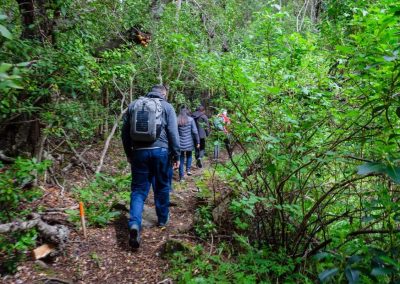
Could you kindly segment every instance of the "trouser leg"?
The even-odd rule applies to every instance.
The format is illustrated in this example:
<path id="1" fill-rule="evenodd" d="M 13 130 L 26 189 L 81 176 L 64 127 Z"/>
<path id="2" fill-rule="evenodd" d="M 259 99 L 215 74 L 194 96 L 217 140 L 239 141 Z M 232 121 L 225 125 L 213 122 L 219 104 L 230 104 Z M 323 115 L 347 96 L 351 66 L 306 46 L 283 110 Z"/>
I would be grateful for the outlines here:
<path id="1" fill-rule="evenodd" d="M 142 219 L 142 214 L 145 200 L 147 198 L 152 179 L 150 173 L 147 162 L 148 160 L 148 152 L 145 150 L 140 150 L 138 151 L 134 151 L 132 158 L 131 168 L 132 174 L 130 208 L 128 225 L 130 229 L 133 224 L 138 225 L 141 229 Z"/>
<path id="2" fill-rule="evenodd" d="M 186 151 L 186 172 L 189 172 L 191 168 L 192 158 L 192 151 Z"/>
<path id="3" fill-rule="evenodd" d="M 168 150 L 163 148 L 153 150 L 154 154 L 152 158 L 153 167 L 153 171 L 155 178 L 155 187 L 154 191 L 156 211 L 159 223 L 164 223 L 167 221 L 169 213 L 169 201 L 170 183 L 169 178 L 170 172 L 170 168 L 168 160 Z"/>
<path id="4" fill-rule="evenodd" d="M 200 140 L 200 145 L 198 158 L 201 159 L 204 157 L 205 153 L 205 138 L 201 139 Z"/>
<path id="5" fill-rule="evenodd" d="M 218 159 L 219 158 L 219 154 L 220 148 L 219 141 L 217 141 L 214 145 L 214 153 L 213 157 L 214 159 Z"/>
<path id="6" fill-rule="evenodd" d="M 180 156 L 179 171 L 179 178 L 182 179 L 184 175 L 184 166 L 185 156 L 185 152 L 183 151 L 181 151 Z"/>
<path id="7" fill-rule="evenodd" d="M 224 141 L 225 147 L 227 151 L 230 158 L 232 158 L 232 152 L 229 138 L 225 138 Z"/>

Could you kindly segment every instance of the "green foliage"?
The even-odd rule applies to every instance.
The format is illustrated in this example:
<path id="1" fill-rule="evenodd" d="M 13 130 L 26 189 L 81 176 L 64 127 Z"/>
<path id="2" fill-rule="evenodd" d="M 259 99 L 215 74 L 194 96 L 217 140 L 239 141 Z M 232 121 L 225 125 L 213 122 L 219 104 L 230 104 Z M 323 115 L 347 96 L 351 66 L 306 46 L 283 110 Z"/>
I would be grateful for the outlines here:
<path id="1" fill-rule="evenodd" d="M 176 5 L 178 1 L 57 1 L 45 7 L 46 13 L 39 15 L 30 29 L 35 38 L 22 38 L 24 28 L 16 1 L 5 0 L 0 15 L 0 127 L 5 127 L 16 117 L 27 115 L 39 120 L 49 139 L 68 136 L 72 143 L 94 140 L 102 129 L 108 129 L 110 118 L 117 117 L 131 99 L 146 93 L 152 85 L 162 81 L 170 86 L 169 100 L 175 104 L 186 104 L 192 108 L 200 103 L 206 104 L 209 113 L 226 107 L 232 119 L 231 131 L 233 144 L 240 145 L 240 153 L 224 165 L 218 164 L 215 169 L 216 176 L 235 192 L 229 211 L 239 240 L 250 240 L 241 256 L 225 263 L 224 254 L 197 259 L 198 270 L 189 264 L 180 281 L 217 282 L 260 282 L 266 278 L 272 282 L 299 281 L 288 276 L 298 272 L 311 273 L 322 281 L 375 282 L 394 282 L 398 268 L 396 260 L 400 240 L 397 232 L 400 210 L 398 203 L 400 117 L 399 90 L 399 27 L 400 4 L 398 0 L 367 1 L 335 0 L 319 1 L 273 1 L 251 0 L 211 1 L 206 0 L 182 1 L 180 9 Z M 104 225 L 116 216 L 111 204 L 128 199 L 127 178 L 98 177 L 91 185 L 74 191 L 77 197 L 86 203 L 89 224 Z M 5 170 L 0 180 L 3 190 L 1 205 L 11 209 L 10 217 L 0 213 L 1 218 L 8 220 L 18 215 L 16 210 L 29 195 L 12 175 L 35 166 L 22 164 L 18 168 Z M 212 221 L 211 206 L 198 208 L 196 233 L 204 239 L 219 230 Z M 147 47 L 132 42 L 134 29 L 149 33 L 151 40 Z M 310 257 L 322 249 L 340 256 L 321 259 L 321 264 L 309 262 Z M 204 190 L 208 181 L 202 181 L 202 198 L 217 197 L 219 192 Z M 51 35 L 43 35 L 45 23 L 53 22 Z M 211 140 L 222 142 L 225 135 L 215 131 Z M 352 264 L 347 261 L 360 254 L 363 260 Z M 269 248 L 255 249 L 250 247 L 266 244 Z M 375 252 L 372 247 L 384 253 L 383 258 Z"/>
<path id="2" fill-rule="evenodd" d="M 42 174 L 50 164 L 50 162 L 46 161 L 39 163 L 34 159 L 30 160 L 29 159 L 17 158 L 14 164 L 10 168 L 0 164 L 0 169 L 1 173 L 0 178 L 0 222 L 9 222 L 17 217 L 25 217 L 29 212 L 29 210 L 24 208 L 24 205 L 41 196 L 42 192 L 31 184 L 38 174 Z"/>
<path id="3" fill-rule="evenodd" d="M 11 273 L 15 273 L 18 265 L 21 261 L 25 260 L 28 250 L 32 249 L 36 244 L 37 232 L 33 229 L 23 232 L 16 232 L 6 235 L 0 234 L 0 275 L 5 274 Z"/>
<path id="4" fill-rule="evenodd" d="M 0 223 L 8 223 L 14 221 L 15 219 L 26 220 L 28 215 L 34 209 L 29 206 L 30 202 L 34 201 L 42 196 L 42 190 L 33 186 L 32 183 L 37 176 L 43 173 L 50 164 L 50 162 L 46 161 L 39 163 L 34 159 L 30 160 L 29 159 L 17 158 L 15 162 L 10 166 L 6 167 L 0 163 Z M 0 258 L 1 262 L 0 269 L 0 273 L 15 273 L 18 264 L 25 259 L 27 250 L 31 249 L 36 243 L 37 232 L 32 229 L 22 232 L 16 232 L 4 234 L 0 234 Z"/>
<path id="5" fill-rule="evenodd" d="M 176 253 L 172 259 L 172 268 L 170 273 L 177 281 L 177 283 L 277 283 L 312 283 L 312 281 L 304 276 L 294 272 L 297 261 L 293 262 L 283 251 L 275 252 L 271 252 L 268 248 L 256 249 L 247 244 L 245 251 L 233 256 L 227 257 L 223 255 L 226 253 L 224 243 L 217 250 L 218 254 L 210 255 L 202 251 L 201 247 L 197 248 L 200 253 L 196 258 L 180 253 Z"/>
<path id="6" fill-rule="evenodd" d="M 216 227 L 213 221 L 212 210 L 212 209 L 209 205 L 205 205 L 200 207 L 196 209 L 195 217 L 196 221 L 195 226 L 195 232 L 198 236 L 202 238 L 206 238 L 210 236 L 210 234 L 214 233 Z"/>
<path id="7" fill-rule="evenodd" d="M 79 137 L 80 139 L 92 141 L 95 139 L 97 130 L 103 122 L 105 116 L 107 115 L 104 108 L 96 102 L 88 102 L 84 105 L 73 101 L 61 103 L 56 105 L 49 111 L 42 113 L 43 120 L 49 125 L 46 130 L 47 134 L 63 138 L 65 131 L 74 137 Z"/>
<path id="8" fill-rule="evenodd" d="M 398 4 L 388 1 L 355 3 L 350 1 L 341 1 L 343 9 L 351 12 L 343 17 L 330 10 L 335 21 L 321 22 L 321 33 L 299 33 L 287 27 L 294 19 L 284 8 L 277 12 L 266 9 L 255 15 L 243 44 L 234 48 L 232 52 L 220 57 L 211 54 L 198 65 L 200 80 L 211 82 L 223 94 L 213 101 L 231 109 L 233 137 L 242 145 L 242 152 L 231 161 L 217 168 L 218 178 L 225 180 L 240 195 L 231 201 L 232 220 L 238 233 L 258 243 L 267 243 L 276 250 L 284 249 L 289 257 L 303 256 L 306 264 L 310 251 L 314 254 L 324 247 L 337 251 L 346 259 L 359 249 L 359 244 L 364 242 L 387 253 L 397 250 L 400 240 L 394 229 L 398 226 L 398 208 L 396 195 L 398 178 L 398 126 L 399 60 L 397 51 L 400 45 L 398 38 L 399 22 Z M 366 261 L 360 268 L 332 265 L 317 269 L 313 275 L 325 281 L 377 281 L 370 277 L 375 267 Z M 384 265 L 376 269 L 377 273 L 388 272 L 388 276 L 377 280 L 388 283 L 396 270 L 389 273 Z M 374 259 L 373 251 L 367 249 L 364 253 L 366 259 Z"/>
<path id="9" fill-rule="evenodd" d="M 347 248 L 357 252 L 349 256 L 331 252 L 321 252 L 314 256 L 314 259 L 318 264 L 319 269 L 325 269 L 319 273 L 319 278 L 321 282 L 342 282 L 346 279 L 348 283 L 387 283 L 391 281 L 398 281 L 398 278 L 400 266 L 398 249 L 396 248 L 391 251 L 383 251 L 380 249 L 369 245 L 353 243 L 352 245 L 348 245 Z"/>
<path id="10" fill-rule="evenodd" d="M 243 230 L 247 229 L 250 225 L 248 222 L 249 218 L 253 217 L 254 218 L 255 216 L 253 212 L 257 203 L 263 200 L 264 199 L 254 195 L 251 191 L 249 197 L 243 196 L 239 198 L 241 199 L 235 199 L 231 202 L 229 210 L 233 213 L 234 222 L 236 226 L 239 230 Z"/>
<path id="11" fill-rule="evenodd" d="M 86 219 L 89 225 L 98 226 L 102 227 L 106 225 L 116 218 L 121 213 L 113 209 L 116 204 L 121 202 L 127 204 L 129 200 L 130 193 L 128 189 L 129 188 L 130 180 L 129 176 L 120 176 L 114 177 L 98 175 L 95 180 L 91 182 L 88 186 L 81 188 L 75 188 L 73 191 L 76 198 L 84 203 Z M 69 210 L 68 213 L 71 221 L 77 224 L 79 224 L 80 219 L 78 210 Z"/>

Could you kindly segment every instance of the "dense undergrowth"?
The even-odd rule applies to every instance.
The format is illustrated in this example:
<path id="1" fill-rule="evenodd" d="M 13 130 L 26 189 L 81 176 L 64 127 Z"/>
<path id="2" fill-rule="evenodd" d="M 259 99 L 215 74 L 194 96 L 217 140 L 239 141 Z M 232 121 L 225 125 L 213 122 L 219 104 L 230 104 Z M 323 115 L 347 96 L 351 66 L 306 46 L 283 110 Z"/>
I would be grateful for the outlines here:
<path id="1" fill-rule="evenodd" d="M 131 99 L 145 93 L 155 83 L 167 83 L 170 88 L 169 100 L 176 106 L 184 103 L 192 108 L 203 102 L 211 116 L 220 108 L 227 108 L 233 122 L 230 128 L 235 154 L 232 161 L 211 169 L 199 183 L 201 197 L 207 205 L 199 208 L 195 232 L 203 241 L 219 240 L 210 252 L 200 248 L 194 256 L 179 254 L 173 261 L 172 275 L 180 282 L 236 282 L 240 283 L 277 282 L 310 282 L 397 283 L 400 275 L 399 138 L 400 18 L 399 1 L 256 1 L 134 1 L 49 1 L 50 5 L 42 6 L 40 1 L 31 1 L 40 12 L 29 27 L 24 25 L 24 14 L 15 1 L 6 0 L 0 9 L 0 130 L 4 138 L 0 143 L 8 155 L 37 156 L 39 164 L 20 159 L 12 166 L 2 167 L 0 181 L 4 204 L 28 203 L 35 195 L 21 186 L 24 175 L 36 177 L 47 167 L 57 172 L 67 164 L 62 158 L 106 137 Z M 116 199 L 126 199 L 127 178 L 104 175 L 85 188 L 73 190 L 76 197 L 93 204 L 91 224 L 104 225 L 115 216 L 112 205 Z M 214 221 L 212 212 L 224 194 L 210 184 L 208 179 L 221 179 L 230 192 L 224 222 Z M 14 247 L 1 248 L 2 255 L 23 251 L 25 244 L 34 243 L 35 232 L 22 235 L 1 237 L 15 240 Z M 12 205 L 0 221 L 9 222 L 13 216 L 24 220 L 29 214 Z M 134 32 L 140 30 L 152 39 L 148 42 L 136 45 Z M 46 159 L 54 160 L 52 164 L 40 162 Z M 14 136 L 22 141 L 10 142 Z M 226 240 L 217 236 L 229 236 Z"/>

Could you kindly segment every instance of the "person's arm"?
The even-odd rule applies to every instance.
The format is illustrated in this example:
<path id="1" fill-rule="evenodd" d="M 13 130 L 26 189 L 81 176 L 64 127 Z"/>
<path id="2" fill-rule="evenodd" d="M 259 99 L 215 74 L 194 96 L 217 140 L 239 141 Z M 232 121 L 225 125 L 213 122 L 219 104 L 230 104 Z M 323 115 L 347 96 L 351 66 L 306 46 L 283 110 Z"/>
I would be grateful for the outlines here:
<path id="1" fill-rule="evenodd" d="M 170 105 L 168 103 L 166 111 L 166 117 L 167 121 L 166 130 L 168 138 L 169 147 L 171 152 L 173 162 L 175 163 L 179 160 L 180 150 L 180 145 L 178 127 L 176 114 L 174 108 Z"/>
<path id="2" fill-rule="evenodd" d="M 196 124 L 194 120 L 195 119 L 192 119 L 191 124 L 191 130 L 192 136 L 195 142 L 196 146 L 197 148 L 199 144 L 200 143 L 199 136 Z"/>
<path id="3" fill-rule="evenodd" d="M 127 157 L 128 162 L 130 162 L 130 159 L 132 155 L 132 143 L 130 135 L 130 117 L 129 108 L 125 113 L 123 117 L 123 124 L 121 132 L 121 136 L 124 149 L 125 153 Z"/>

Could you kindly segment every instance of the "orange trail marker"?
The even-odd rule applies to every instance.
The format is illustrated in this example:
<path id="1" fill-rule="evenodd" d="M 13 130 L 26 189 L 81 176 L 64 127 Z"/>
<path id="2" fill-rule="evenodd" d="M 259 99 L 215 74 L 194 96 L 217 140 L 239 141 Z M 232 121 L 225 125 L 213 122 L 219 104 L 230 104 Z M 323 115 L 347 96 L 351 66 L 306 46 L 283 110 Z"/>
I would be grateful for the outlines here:
<path id="1" fill-rule="evenodd" d="M 85 214 L 84 209 L 83 202 L 79 202 L 79 207 L 81 223 L 83 229 L 83 233 L 85 238 L 87 237 L 86 225 L 85 218 Z"/>

